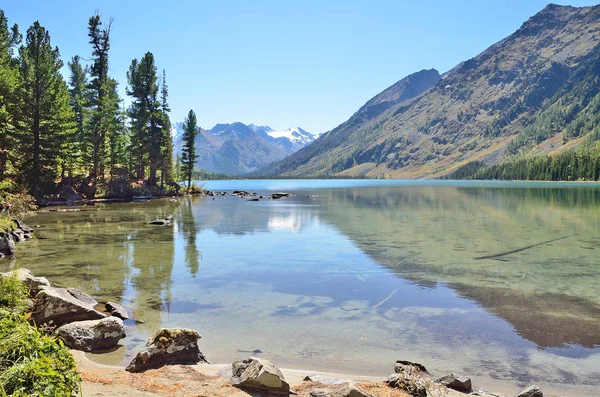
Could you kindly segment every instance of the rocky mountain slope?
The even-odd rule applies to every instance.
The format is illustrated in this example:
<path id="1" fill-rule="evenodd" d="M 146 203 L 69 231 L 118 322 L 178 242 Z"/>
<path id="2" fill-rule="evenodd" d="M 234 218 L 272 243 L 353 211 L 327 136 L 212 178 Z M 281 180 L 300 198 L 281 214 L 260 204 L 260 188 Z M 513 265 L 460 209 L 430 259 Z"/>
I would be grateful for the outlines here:
<path id="1" fill-rule="evenodd" d="M 264 175 L 309 176 L 328 175 L 405 178 L 430 178 L 442 176 L 475 159 L 491 165 L 516 156 L 531 156 L 543 153 L 553 153 L 597 140 L 600 134 L 600 6 L 588 7 L 559 6 L 551 4 L 527 21 L 514 33 L 473 58 L 462 63 L 439 78 L 436 71 L 423 71 L 406 77 L 368 102 L 346 122 L 319 137 L 315 142 L 285 159 L 262 170 Z"/>
<path id="2" fill-rule="evenodd" d="M 285 131 L 276 131 L 267 126 L 246 125 L 240 122 L 229 124 L 218 124 L 209 130 L 201 129 L 195 141 L 196 149 L 199 157 L 196 163 L 196 168 L 211 172 L 222 173 L 230 175 L 243 175 L 257 170 L 271 163 L 282 159 L 314 141 L 313 135 L 298 127 L 292 127 Z M 174 128 L 174 152 L 180 155 L 182 148 L 181 138 L 183 134 L 182 123 L 175 123 Z"/>

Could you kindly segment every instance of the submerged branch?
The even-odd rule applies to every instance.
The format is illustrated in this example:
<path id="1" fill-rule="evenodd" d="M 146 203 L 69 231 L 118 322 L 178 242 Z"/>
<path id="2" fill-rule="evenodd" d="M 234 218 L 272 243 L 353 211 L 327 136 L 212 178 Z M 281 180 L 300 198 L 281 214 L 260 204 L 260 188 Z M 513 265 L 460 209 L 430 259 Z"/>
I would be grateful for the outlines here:
<path id="1" fill-rule="evenodd" d="M 542 245 L 553 242 L 569 238 L 579 234 L 573 234 L 571 235 L 565 236 L 538 243 L 523 247 L 495 254 L 478 257 L 474 258 L 476 260 L 491 259 L 508 255 L 514 253 L 522 251 Z"/>

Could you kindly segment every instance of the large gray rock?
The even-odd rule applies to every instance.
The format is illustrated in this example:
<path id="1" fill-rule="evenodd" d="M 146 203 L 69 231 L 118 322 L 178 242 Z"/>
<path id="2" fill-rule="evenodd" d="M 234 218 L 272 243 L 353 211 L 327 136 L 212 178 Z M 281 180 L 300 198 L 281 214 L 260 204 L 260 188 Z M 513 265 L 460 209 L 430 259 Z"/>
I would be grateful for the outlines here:
<path id="1" fill-rule="evenodd" d="M 11 256 L 14 254 L 15 250 L 15 242 L 12 233 L 8 232 L 0 232 L 0 254 L 3 254 L 3 256 Z"/>
<path id="2" fill-rule="evenodd" d="M 76 321 L 93 320 L 105 318 L 106 315 L 94 309 L 94 299 L 77 289 L 56 288 L 43 286 L 35 297 L 35 307 L 32 315 L 32 319 L 37 325 L 48 324 L 58 326 Z"/>
<path id="3" fill-rule="evenodd" d="M 79 321 L 63 325 L 56 330 L 56 334 L 64 341 L 65 345 L 72 349 L 89 352 L 94 351 L 103 351 L 115 349 L 120 339 L 126 337 L 122 320 L 116 317 L 108 317 L 98 320 Z"/>
<path id="4" fill-rule="evenodd" d="M 199 351 L 198 342 L 200 335 L 196 331 L 188 329 L 160 329 L 153 337 L 149 339 L 145 347 L 136 356 L 128 366 L 126 370 L 130 372 L 141 372 L 149 369 L 161 367 L 170 364 L 196 364 L 200 362 L 208 363 L 204 355 Z"/>
<path id="5" fill-rule="evenodd" d="M 25 269 L 19 269 L 11 271 L 4 273 L 0 273 L 0 278 L 10 278 L 14 277 L 29 288 L 31 294 L 34 296 L 39 292 L 40 288 L 45 287 L 50 287 L 50 283 L 46 278 L 42 277 L 35 277 L 29 270 Z"/>
<path id="6" fill-rule="evenodd" d="M 310 392 L 310 397 L 372 397 L 372 395 L 363 391 L 354 385 L 347 383 L 345 384 L 316 389 Z"/>
<path id="7" fill-rule="evenodd" d="M 114 302 L 107 302 L 105 305 L 106 310 L 113 316 L 119 317 L 120 319 L 125 320 L 129 319 L 129 316 L 126 309 L 122 306 L 121 305 Z"/>
<path id="8" fill-rule="evenodd" d="M 394 374 L 389 377 L 384 381 L 388 386 L 400 389 L 400 390 L 404 391 L 413 397 L 427 397 L 427 389 L 424 383 L 423 379 L 418 376 L 414 375 L 410 375 L 405 372 L 399 372 L 401 373 Z"/>
<path id="9" fill-rule="evenodd" d="M 278 396 L 289 396 L 290 386 L 285 380 L 280 370 L 267 360 L 254 357 L 252 357 L 232 363 L 232 377 L 231 381 L 232 385 L 243 389 L 256 390 L 265 392 L 269 395 Z"/>
<path id="10" fill-rule="evenodd" d="M 450 374 L 438 379 L 437 382 L 440 383 L 448 388 L 461 392 L 466 393 L 470 393 L 472 390 L 472 384 L 471 379 L 465 376 L 460 376 L 452 373 Z"/>
<path id="11" fill-rule="evenodd" d="M 536 385 L 529 385 L 520 392 L 517 396 L 518 397 L 543 397 L 543 394 L 540 388 Z"/>

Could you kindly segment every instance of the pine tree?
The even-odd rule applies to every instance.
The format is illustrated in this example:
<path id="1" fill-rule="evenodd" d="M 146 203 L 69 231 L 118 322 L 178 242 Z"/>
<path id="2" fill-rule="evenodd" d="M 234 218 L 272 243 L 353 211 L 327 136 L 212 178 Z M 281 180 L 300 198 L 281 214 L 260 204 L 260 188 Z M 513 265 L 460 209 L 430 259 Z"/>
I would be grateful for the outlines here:
<path id="1" fill-rule="evenodd" d="M 0 10 L 0 179 L 4 179 L 7 172 L 7 168 L 11 150 L 14 145 L 11 135 L 15 128 L 15 123 L 14 116 L 18 102 L 17 91 L 18 93 L 19 78 L 18 65 L 17 61 L 13 56 L 13 48 L 20 44 L 22 37 L 16 24 L 9 28 L 8 21 L 5 15 L 4 11 Z"/>
<path id="2" fill-rule="evenodd" d="M 133 98 L 130 108 L 130 116 L 132 120 L 132 139 L 138 158 L 138 179 L 143 179 L 145 166 L 147 161 L 149 172 L 148 182 L 152 185 L 156 183 L 157 170 L 161 164 L 161 146 L 163 142 L 163 113 L 160 100 L 157 73 L 153 54 L 148 51 L 140 61 L 134 58 L 127 73 L 128 85 L 127 94 Z"/>
<path id="3" fill-rule="evenodd" d="M 108 59 L 108 54 L 110 46 L 111 21 L 104 29 L 100 16 L 96 14 L 88 20 L 88 32 L 89 42 L 92 46 L 92 64 L 90 70 L 90 100 L 91 110 L 89 129 L 87 136 L 88 145 L 91 149 L 90 177 L 104 179 L 105 166 L 108 159 L 107 152 L 110 145 L 110 135 L 114 133 L 114 128 L 120 124 L 117 117 L 118 104 L 115 109 L 115 103 L 118 103 L 118 98 L 114 98 L 116 94 L 114 80 L 110 79 L 108 73 L 109 64 Z"/>
<path id="4" fill-rule="evenodd" d="M 182 137 L 183 145 L 181 160 L 182 173 L 188 183 L 188 191 L 191 186 L 191 182 L 192 174 L 197 157 L 195 147 L 195 138 L 198 132 L 197 119 L 193 110 L 190 110 L 184 121 L 183 126 L 184 133 Z"/>
<path id="5" fill-rule="evenodd" d="M 166 72 L 163 68 L 161 91 L 161 107 L 163 120 L 162 121 L 162 142 L 161 149 L 162 153 L 161 157 L 161 188 L 165 182 L 173 181 L 172 169 L 173 167 L 173 144 L 171 134 L 171 122 L 169 116 L 170 109 L 167 101 L 168 95 L 168 87 L 166 81 Z"/>
<path id="6" fill-rule="evenodd" d="M 181 177 L 181 160 L 179 154 L 177 154 L 176 158 L 174 174 L 175 174 L 175 179 L 178 183 L 180 181 Z"/>
<path id="7" fill-rule="evenodd" d="M 70 70 L 69 87 L 70 98 L 69 102 L 74 112 L 76 128 L 76 138 L 71 148 L 71 154 L 73 158 L 74 166 L 80 166 L 91 161 L 91 149 L 85 145 L 87 141 L 86 137 L 89 124 L 90 108 L 89 109 L 90 95 L 87 76 L 88 70 L 81 65 L 80 58 L 76 54 L 68 64 Z"/>
<path id="8" fill-rule="evenodd" d="M 20 136 L 22 162 L 21 167 L 32 192 L 37 199 L 41 197 L 43 183 L 48 185 L 54 181 L 60 167 L 64 170 L 64 160 L 66 156 L 66 143 L 71 141 L 75 132 L 74 115 L 69 105 L 69 97 L 66 83 L 63 79 L 60 70 L 63 65 L 58 48 L 52 48 L 48 31 L 36 21 L 27 31 L 25 44 L 19 48 L 19 58 L 21 86 L 19 92 L 22 107 L 20 112 L 18 132 Z"/>

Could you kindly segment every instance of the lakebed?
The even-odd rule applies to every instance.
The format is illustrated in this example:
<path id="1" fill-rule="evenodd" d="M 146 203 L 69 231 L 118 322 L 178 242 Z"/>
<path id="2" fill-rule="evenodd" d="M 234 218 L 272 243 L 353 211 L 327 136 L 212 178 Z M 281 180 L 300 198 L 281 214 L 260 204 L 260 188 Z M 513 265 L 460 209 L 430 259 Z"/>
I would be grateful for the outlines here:
<path id="1" fill-rule="evenodd" d="M 288 199 L 250 201 L 230 196 L 110 204 L 82 207 L 80 211 L 41 213 L 32 222 L 40 225 L 33 240 L 17 246 L 16 263 L 4 259 L 1 270 L 17 264 L 62 286 L 77 286 L 100 300 L 120 301 L 132 314 L 123 348 L 106 355 L 87 355 L 91 360 L 116 365 L 125 365 L 159 327 L 190 327 L 202 333 L 201 349 L 212 363 L 227 363 L 253 354 L 266 358 L 281 367 L 375 376 L 389 375 L 397 358 L 424 363 L 436 376 L 456 371 L 473 377 L 474 386 L 513 394 L 523 385 L 535 381 L 547 392 L 565 396 L 600 395 L 600 293 L 600 186 L 591 184 L 350 181 L 210 181 L 204 188 L 217 191 L 241 189 L 259 194 L 285 190 L 296 196 Z M 146 222 L 172 214 L 173 226 L 153 226 Z"/>

